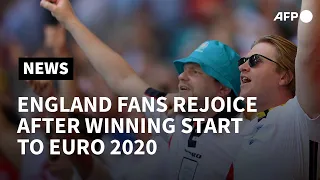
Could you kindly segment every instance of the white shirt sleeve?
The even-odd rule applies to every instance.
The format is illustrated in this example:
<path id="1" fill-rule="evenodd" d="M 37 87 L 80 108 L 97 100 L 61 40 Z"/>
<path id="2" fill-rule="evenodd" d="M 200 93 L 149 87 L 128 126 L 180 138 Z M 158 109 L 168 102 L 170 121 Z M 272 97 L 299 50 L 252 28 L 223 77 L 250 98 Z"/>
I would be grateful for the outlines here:
<path id="1" fill-rule="evenodd" d="M 320 115 L 317 117 L 313 119 L 312 119 L 304 112 L 299 103 L 297 97 L 295 97 L 290 104 L 293 105 L 291 106 L 293 107 L 288 110 L 295 111 L 295 114 L 298 115 L 297 119 L 302 120 L 306 120 L 307 122 L 308 129 L 309 133 L 309 139 L 316 142 L 320 142 Z"/>

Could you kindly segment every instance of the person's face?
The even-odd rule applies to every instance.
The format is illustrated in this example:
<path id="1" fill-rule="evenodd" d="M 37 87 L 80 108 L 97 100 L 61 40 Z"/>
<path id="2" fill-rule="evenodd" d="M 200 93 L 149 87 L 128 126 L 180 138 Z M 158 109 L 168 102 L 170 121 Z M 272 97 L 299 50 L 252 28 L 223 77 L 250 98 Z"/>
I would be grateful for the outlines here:
<path id="1" fill-rule="evenodd" d="M 208 97 L 212 98 L 218 96 L 223 96 L 224 90 L 225 90 L 223 86 L 217 81 L 203 72 L 201 68 L 198 64 L 191 63 L 184 65 L 184 72 L 179 75 L 179 92 L 180 96 L 185 97 L 198 97 L 199 100 L 205 98 L 203 97 Z"/>
<path id="2" fill-rule="evenodd" d="M 248 97 L 257 97 L 257 99 L 267 97 L 271 93 L 280 88 L 279 82 L 281 79 L 281 74 L 276 71 L 278 65 L 276 63 L 266 59 L 266 58 L 260 56 L 257 61 L 256 65 L 250 68 L 248 60 L 238 67 L 241 72 L 241 89 L 240 96 L 245 98 Z M 246 57 L 249 57 L 255 54 L 259 54 L 264 56 L 276 62 L 276 57 L 277 53 L 276 48 L 272 45 L 268 43 L 259 43 L 253 47 Z"/>

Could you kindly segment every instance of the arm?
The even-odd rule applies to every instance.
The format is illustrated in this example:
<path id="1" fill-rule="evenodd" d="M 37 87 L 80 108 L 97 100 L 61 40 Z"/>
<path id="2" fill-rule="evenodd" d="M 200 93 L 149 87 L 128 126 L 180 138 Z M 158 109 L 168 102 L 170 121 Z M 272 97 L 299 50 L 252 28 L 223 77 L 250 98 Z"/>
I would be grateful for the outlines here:
<path id="1" fill-rule="evenodd" d="M 313 20 L 309 23 L 304 23 L 299 20 L 298 31 L 298 47 L 296 61 L 296 94 L 300 105 L 306 114 L 311 118 L 315 118 L 319 116 L 320 112 L 320 33 L 320 0 L 303 0 L 301 10 L 310 10 L 313 14 Z"/>
<path id="2" fill-rule="evenodd" d="M 41 0 L 41 6 L 48 10 L 52 12 L 54 16 L 58 19 L 71 34 L 89 59 L 94 68 L 100 73 L 112 91 L 121 96 L 136 97 L 141 98 L 144 94 L 145 90 L 149 87 L 134 71 L 129 65 L 120 55 L 115 52 L 102 42 L 80 22 L 74 14 L 69 0 L 60 0 L 55 3 L 51 3 L 47 0 Z"/>
<path id="3" fill-rule="evenodd" d="M 98 178 L 110 179 L 110 175 L 108 170 L 104 164 L 91 155 L 78 155 L 74 154 L 68 157 L 72 164 L 77 170 L 80 176 L 84 179 L 94 179 Z M 70 56 L 66 47 L 66 40 L 64 32 L 60 29 L 60 25 L 56 27 L 50 27 L 51 32 L 53 31 L 56 33 L 46 33 L 46 43 L 51 46 L 47 46 L 50 54 L 56 57 L 65 57 Z M 75 74 L 74 80 L 63 81 L 59 81 L 59 95 L 65 97 L 64 106 L 70 108 L 72 104 L 73 98 L 81 94 L 76 83 L 77 77 Z M 36 81 L 28 81 L 30 86 L 37 95 L 44 97 L 53 96 L 57 96 L 53 86 L 53 81 L 45 80 L 40 80 Z M 81 139 L 85 138 L 78 134 L 67 135 L 63 134 L 54 134 L 55 138 L 66 139 Z M 60 117 L 67 118 L 69 114 L 65 113 L 57 112 L 52 115 L 55 117 Z M 54 34 L 54 37 L 51 36 Z M 51 163 L 55 164 L 56 162 Z"/>

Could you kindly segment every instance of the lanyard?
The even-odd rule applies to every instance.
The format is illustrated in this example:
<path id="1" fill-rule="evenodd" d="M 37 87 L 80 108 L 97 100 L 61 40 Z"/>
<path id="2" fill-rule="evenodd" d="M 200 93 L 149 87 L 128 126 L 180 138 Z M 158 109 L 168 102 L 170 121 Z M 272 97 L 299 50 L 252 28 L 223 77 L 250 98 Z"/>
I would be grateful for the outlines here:
<path id="1" fill-rule="evenodd" d="M 258 121 L 259 122 L 263 119 L 267 117 L 268 113 L 273 109 L 271 108 L 269 109 L 268 109 L 264 111 L 257 113 Z"/>
<path id="2" fill-rule="evenodd" d="M 270 108 L 264 111 L 260 112 L 257 113 L 258 121 L 259 122 L 263 119 L 267 117 L 268 113 L 273 109 L 277 107 L 280 107 L 278 106 L 272 108 Z M 285 105 L 283 104 L 281 105 L 279 105 L 281 106 Z"/>

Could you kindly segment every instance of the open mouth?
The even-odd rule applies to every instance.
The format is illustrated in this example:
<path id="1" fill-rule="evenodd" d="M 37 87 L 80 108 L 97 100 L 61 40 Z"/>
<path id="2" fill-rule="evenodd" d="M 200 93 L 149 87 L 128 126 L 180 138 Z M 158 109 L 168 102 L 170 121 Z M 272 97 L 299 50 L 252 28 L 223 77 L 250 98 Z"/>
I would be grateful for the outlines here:
<path id="1" fill-rule="evenodd" d="M 245 76 L 241 76 L 241 83 L 244 84 L 251 82 L 251 78 L 250 80 L 249 78 Z"/>
<path id="2" fill-rule="evenodd" d="M 183 91 L 190 90 L 190 88 L 186 87 L 188 86 L 180 85 L 179 88 L 179 90 Z"/>

